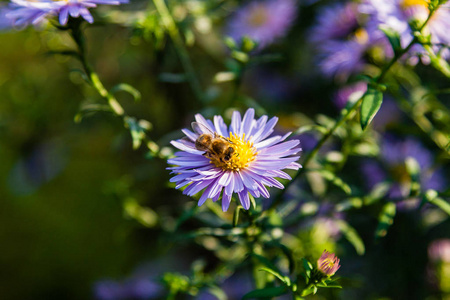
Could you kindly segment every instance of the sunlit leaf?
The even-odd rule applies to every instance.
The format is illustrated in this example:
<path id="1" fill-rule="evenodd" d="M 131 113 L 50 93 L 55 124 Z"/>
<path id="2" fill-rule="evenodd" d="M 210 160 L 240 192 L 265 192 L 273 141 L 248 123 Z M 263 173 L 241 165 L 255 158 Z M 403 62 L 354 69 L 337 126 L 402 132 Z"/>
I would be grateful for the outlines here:
<path id="1" fill-rule="evenodd" d="M 400 36 L 400 34 L 389 27 L 383 26 L 379 28 L 386 36 L 388 39 L 391 45 L 394 52 L 394 53 L 398 53 L 396 52 L 401 49 Z"/>
<path id="2" fill-rule="evenodd" d="M 357 231 L 346 222 L 342 220 L 335 220 L 335 222 L 338 226 L 340 230 L 344 235 L 347 240 L 352 244 L 356 251 L 359 255 L 363 255 L 365 252 L 365 247 L 363 242 Z"/>
<path id="3" fill-rule="evenodd" d="M 138 103 L 141 99 L 141 94 L 137 89 L 130 85 L 125 83 L 121 83 L 111 88 L 110 93 L 114 94 L 120 91 L 126 92 L 133 96 L 134 100 Z"/>
<path id="4" fill-rule="evenodd" d="M 277 278 L 285 284 L 289 286 L 290 285 L 290 281 L 288 277 L 285 277 L 280 274 L 277 272 L 271 269 L 267 268 L 261 268 L 260 271 L 264 271 L 270 274 L 271 274 Z"/>
<path id="5" fill-rule="evenodd" d="M 277 274 L 281 274 L 281 272 L 276 265 L 266 258 L 266 257 L 253 253 L 250 255 L 256 258 L 256 259 L 269 269 L 274 270 L 272 271 L 279 273 Z"/>
<path id="6" fill-rule="evenodd" d="M 439 197 L 437 192 L 434 190 L 427 190 L 427 191 L 425 194 L 424 199 L 428 202 L 438 207 L 448 214 L 450 217 L 450 203 L 449 203 L 440 197 Z"/>
<path id="7" fill-rule="evenodd" d="M 383 96 L 382 92 L 370 86 L 369 86 L 366 92 L 363 97 L 360 113 L 360 120 L 361 126 L 363 130 L 371 123 L 376 114 L 380 108 L 383 100 Z"/>

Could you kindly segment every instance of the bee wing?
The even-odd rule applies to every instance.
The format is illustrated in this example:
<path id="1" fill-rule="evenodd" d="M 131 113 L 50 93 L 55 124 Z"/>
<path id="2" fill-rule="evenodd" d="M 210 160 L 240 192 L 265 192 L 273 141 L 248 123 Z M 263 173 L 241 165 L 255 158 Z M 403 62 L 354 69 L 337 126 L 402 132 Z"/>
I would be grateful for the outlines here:
<path id="1" fill-rule="evenodd" d="M 189 138 L 187 137 L 183 137 L 180 139 L 187 143 L 192 144 L 196 144 Z"/>
<path id="2" fill-rule="evenodd" d="M 200 135 L 205 133 L 213 135 L 215 135 L 216 134 L 207 127 L 202 124 L 201 124 L 197 122 L 193 122 L 192 121 L 191 126 L 195 133 L 199 134 Z"/>

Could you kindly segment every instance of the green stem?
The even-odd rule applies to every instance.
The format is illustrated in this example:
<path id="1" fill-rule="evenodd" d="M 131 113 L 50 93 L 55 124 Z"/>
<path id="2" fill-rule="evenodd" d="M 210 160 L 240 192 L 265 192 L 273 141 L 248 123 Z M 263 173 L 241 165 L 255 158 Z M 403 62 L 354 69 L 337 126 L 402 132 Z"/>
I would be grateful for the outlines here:
<path id="1" fill-rule="evenodd" d="M 358 109 L 362 102 L 363 95 L 353 106 L 346 111 L 346 108 L 341 112 L 341 116 L 339 120 L 335 123 L 333 127 L 329 129 L 327 133 L 322 137 L 314 148 L 308 153 L 303 162 L 303 167 L 297 171 L 295 175 L 292 180 L 285 184 L 285 188 L 280 192 L 272 203 L 269 209 L 274 209 L 281 201 L 283 196 L 291 184 L 305 171 L 307 166 L 310 162 L 317 154 L 326 141 L 333 135 L 337 128 L 338 128 Z M 415 36 L 412 40 L 406 47 L 395 53 L 394 57 L 383 68 L 379 76 L 375 78 L 374 83 L 375 85 L 380 84 L 390 69 L 403 55 L 409 51 L 414 44 L 418 43 L 418 38 Z M 435 12 L 439 8 L 439 4 L 434 10 L 431 10 L 427 18 L 424 23 L 420 26 L 419 31 L 421 33 Z"/>
<path id="2" fill-rule="evenodd" d="M 81 29 L 81 22 L 75 22 L 71 30 L 71 35 L 73 39 L 77 45 L 79 52 L 79 59 L 88 77 L 92 83 L 92 85 L 102 97 L 106 98 L 110 107 L 115 115 L 123 117 L 125 114 L 124 110 L 115 97 L 105 88 L 100 79 L 98 75 L 92 68 L 87 61 L 86 55 L 85 38 Z"/>
<path id="3" fill-rule="evenodd" d="M 200 83 L 196 77 L 195 70 L 191 62 L 187 51 L 185 47 L 184 42 L 180 34 L 177 26 L 164 0 L 152 0 L 157 10 L 161 17 L 163 24 L 165 27 L 174 44 L 180 59 L 182 65 L 185 70 L 187 78 L 192 89 L 196 97 L 201 103 L 205 102 L 204 95 Z"/>
<path id="4" fill-rule="evenodd" d="M 433 49 L 430 45 L 423 45 L 423 46 L 428 53 L 429 57 L 430 57 L 431 63 L 435 68 L 448 78 L 450 78 L 450 68 L 449 64 L 445 60 L 440 57 L 437 56 Z"/>

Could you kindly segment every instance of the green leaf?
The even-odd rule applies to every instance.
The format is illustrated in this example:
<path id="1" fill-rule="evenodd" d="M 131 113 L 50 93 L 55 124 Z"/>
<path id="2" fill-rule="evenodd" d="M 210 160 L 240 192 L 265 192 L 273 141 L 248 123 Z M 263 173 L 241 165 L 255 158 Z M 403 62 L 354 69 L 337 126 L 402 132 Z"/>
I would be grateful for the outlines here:
<path id="1" fill-rule="evenodd" d="M 313 270 L 313 266 L 307 259 L 303 258 L 302 260 L 304 269 L 305 269 L 305 275 L 306 283 L 308 283 L 311 276 L 311 271 Z"/>
<path id="2" fill-rule="evenodd" d="M 318 287 L 325 288 L 342 288 L 342 286 L 338 285 L 330 285 L 320 284 L 321 283 L 317 284 Z"/>
<path id="3" fill-rule="evenodd" d="M 322 177 L 330 182 L 334 185 L 338 187 L 342 190 L 348 195 L 352 194 L 351 193 L 351 189 L 349 185 L 345 183 L 342 179 L 330 171 L 322 169 L 313 169 L 308 171 L 313 171 L 319 173 Z"/>
<path id="4" fill-rule="evenodd" d="M 130 85 L 125 83 L 121 83 L 111 88 L 110 93 L 113 94 L 118 93 L 116 92 L 122 91 L 126 92 L 133 96 L 135 102 L 139 102 L 141 99 L 141 94 L 137 89 Z"/>
<path id="5" fill-rule="evenodd" d="M 450 203 L 447 202 L 443 199 L 439 197 L 438 198 L 438 193 L 434 190 L 427 190 L 427 191 L 425 194 L 424 199 L 428 202 L 436 206 L 437 206 L 449 215 L 450 215 Z"/>
<path id="6" fill-rule="evenodd" d="M 387 229 L 393 224 L 393 220 L 395 216 L 396 212 L 396 207 L 395 203 L 391 202 L 387 202 L 383 207 L 380 213 L 379 218 L 379 222 L 377 228 L 375 232 L 375 238 L 379 238 L 384 237 L 387 233 Z"/>
<path id="7" fill-rule="evenodd" d="M 233 227 L 236 227 L 238 223 L 239 219 L 239 214 L 241 209 L 242 209 L 244 208 L 240 205 L 237 205 L 233 215 Z"/>
<path id="8" fill-rule="evenodd" d="M 301 296 L 303 297 L 309 295 L 313 293 L 315 294 L 317 290 L 317 287 L 315 285 L 311 285 L 309 286 L 301 292 Z"/>
<path id="9" fill-rule="evenodd" d="M 411 180 L 410 189 L 410 196 L 416 196 L 419 194 L 420 190 L 420 166 L 416 159 L 412 157 L 407 157 L 405 161 L 406 170 L 410 176 Z"/>
<path id="10" fill-rule="evenodd" d="M 386 36 L 388 39 L 391 45 L 394 52 L 395 53 L 397 53 L 401 48 L 400 37 L 399 33 L 395 31 L 390 28 L 383 26 L 379 28 Z"/>
<path id="11" fill-rule="evenodd" d="M 267 268 L 262 268 L 258 270 L 260 271 L 264 271 L 270 274 L 271 274 L 276 277 L 286 285 L 289 286 L 290 284 L 290 279 L 287 277 L 285 277 L 279 273 L 271 269 Z"/>
<path id="12" fill-rule="evenodd" d="M 365 247 L 363 242 L 361 238 L 358 234 L 357 231 L 346 222 L 342 220 L 335 220 L 335 221 L 339 228 L 346 238 L 353 246 L 356 250 L 357 254 L 362 255 L 365 253 Z"/>
<path id="13" fill-rule="evenodd" d="M 276 242 L 275 241 L 275 246 L 281 249 L 281 250 L 287 258 L 288 259 L 289 267 L 289 272 L 291 275 L 294 271 L 295 267 L 295 262 L 293 257 L 292 252 L 288 247 L 280 243 Z"/>
<path id="14" fill-rule="evenodd" d="M 234 50 L 232 49 L 237 49 L 237 45 L 236 41 L 231 37 L 227 36 L 224 38 L 224 42 L 228 48 Z"/>
<path id="15" fill-rule="evenodd" d="M 133 197 L 128 197 L 123 204 L 123 208 L 126 215 L 134 219 L 146 227 L 150 228 L 156 226 L 158 219 L 158 215 L 151 208 L 145 207 L 140 206 L 138 202 Z"/>
<path id="16" fill-rule="evenodd" d="M 229 72 L 219 72 L 214 76 L 213 81 L 216 83 L 227 82 L 232 81 L 236 79 L 236 73 L 228 71 Z"/>
<path id="17" fill-rule="evenodd" d="M 249 58 L 248 54 L 244 52 L 234 50 L 236 51 L 232 51 L 231 56 L 231 57 L 240 62 L 245 64 L 246 63 L 248 62 Z"/>
<path id="18" fill-rule="evenodd" d="M 247 36 L 245 36 L 242 38 L 242 42 L 241 49 L 245 52 L 250 52 L 256 48 L 257 46 L 257 42 L 253 40 Z"/>
<path id="19" fill-rule="evenodd" d="M 242 299 L 245 300 L 245 299 L 260 298 L 270 298 L 280 296 L 285 294 L 289 291 L 288 290 L 285 286 L 280 286 L 282 287 L 271 287 L 260 289 L 254 290 L 244 295 Z"/>
<path id="20" fill-rule="evenodd" d="M 276 266 L 276 265 L 269 260 L 263 256 L 253 253 L 249 255 L 251 255 L 252 256 L 259 260 L 259 261 L 269 269 L 270 269 L 278 273 L 279 274 L 281 274 L 281 272 Z"/>
<path id="21" fill-rule="evenodd" d="M 145 129 L 141 127 L 135 118 L 129 117 L 127 117 L 123 119 L 130 130 L 133 142 L 133 149 L 138 149 L 145 138 Z"/>
<path id="22" fill-rule="evenodd" d="M 381 106 L 383 100 L 383 96 L 382 92 L 370 86 L 369 85 L 367 90 L 363 97 L 361 106 L 360 115 L 360 121 L 362 129 L 365 130 L 366 128 L 371 122 L 375 116 Z"/>

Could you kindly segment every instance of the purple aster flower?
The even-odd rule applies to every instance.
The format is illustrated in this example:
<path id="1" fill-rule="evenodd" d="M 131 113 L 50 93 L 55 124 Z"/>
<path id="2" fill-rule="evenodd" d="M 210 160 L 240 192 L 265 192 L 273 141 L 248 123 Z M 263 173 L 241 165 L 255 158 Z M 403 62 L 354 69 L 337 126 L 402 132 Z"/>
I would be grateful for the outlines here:
<path id="1" fill-rule="evenodd" d="M 266 186 L 270 187 L 285 188 L 274 178 L 292 179 L 281 169 L 290 169 L 297 170 L 301 167 L 296 161 L 300 158 L 297 154 L 301 149 L 298 140 L 284 141 L 289 135 L 268 137 L 272 134 L 278 118 L 274 117 L 268 121 L 268 116 L 263 116 L 257 120 L 254 119 L 254 109 L 248 109 L 243 118 L 239 112 L 233 112 L 230 127 L 227 126 L 221 116 L 215 116 L 213 121 L 207 120 L 198 113 L 195 117 L 197 123 L 193 123 L 194 132 L 187 129 L 182 130 L 188 137 L 175 141 L 171 141 L 172 145 L 181 150 L 175 153 L 176 157 L 168 160 L 168 163 L 176 166 L 168 168 L 172 174 L 177 174 L 169 181 L 177 183 L 176 188 L 186 187 L 182 193 L 191 196 L 203 191 L 198 203 L 200 207 L 208 198 L 217 201 L 222 194 L 222 208 L 224 212 L 228 209 L 233 194 L 237 194 L 242 205 L 247 210 L 250 206 L 249 193 L 254 197 L 262 196 L 266 198 L 270 196 Z"/>
<path id="2" fill-rule="evenodd" d="M 358 24 L 357 15 L 358 11 L 356 3 L 351 2 L 346 4 L 337 4 L 326 7 L 321 11 L 316 20 L 317 24 L 312 28 L 310 40 L 318 44 L 334 39 L 346 39 L 348 35 L 356 30 L 361 26 Z"/>
<path id="3" fill-rule="evenodd" d="M 379 41 L 373 37 L 372 31 L 367 28 L 362 27 L 358 19 L 358 7 L 356 3 L 350 2 L 346 4 L 339 4 L 333 5 L 322 10 L 318 16 L 316 21 L 316 25 L 312 28 L 309 39 L 314 45 L 318 53 L 319 65 L 322 72 L 329 77 L 335 77 L 340 80 L 345 81 L 350 75 L 360 72 L 365 65 L 366 61 L 364 57 L 368 48 L 376 44 Z"/>
<path id="4" fill-rule="evenodd" d="M 93 18 L 88 9 L 95 7 L 99 4 L 117 5 L 128 2 L 128 0 L 69 0 L 55 1 L 41 0 L 37 1 L 23 0 L 12 0 L 5 16 L 13 26 L 22 27 L 30 25 L 36 25 L 40 23 L 45 19 L 52 16 L 59 16 L 59 21 L 61 25 L 66 25 L 68 21 L 69 15 L 74 18 L 81 16 L 89 23 L 93 23 Z"/>
<path id="5" fill-rule="evenodd" d="M 53 2 L 33 1 L 17 0 L 13 0 L 8 6 L 2 9 L 3 13 L 2 18 L 4 23 L 10 25 L 6 27 L 12 27 L 21 28 L 25 27 L 29 25 L 37 25 L 43 22 L 47 16 L 54 11 Z"/>
<path id="6" fill-rule="evenodd" d="M 392 29 L 400 34 L 400 39 L 402 47 L 406 47 L 413 39 L 413 35 L 409 23 L 413 19 L 417 20 L 421 22 L 425 21 L 429 13 L 427 1 L 423 0 L 365 0 L 365 3 L 360 7 L 360 11 L 371 16 L 370 24 L 374 27 L 385 26 Z M 431 42 L 436 45 L 450 45 L 450 36 L 447 29 L 450 28 L 450 4 L 443 4 L 435 13 L 429 21 L 424 31 L 431 34 Z M 411 49 L 412 54 L 425 52 L 421 46 L 417 45 Z M 447 48 L 442 48 L 442 55 L 447 58 L 450 57 L 450 52 Z"/>
<path id="7" fill-rule="evenodd" d="M 97 6 L 97 4 L 114 5 L 118 5 L 128 3 L 128 0 L 64 0 L 56 2 L 60 4 L 59 11 L 59 21 L 62 25 L 66 25 L 69 17 L 69 15 L 74 18 L 76 18 L 80 16 L 84 18 L 88 23 L 93 23 L 93 18 L 88 9 L 88 8 L 92 8 Z"/>
<path id="8" fill-rule="evenodd" d="M 325 250 L 320 257 L 317 262 L 317 266 L 319 271 L 328 276 L 331 276 L 335 274 L 340 267 L 339 262 L 341 261 L 340 260 L 334 253 L 330 253 Z"/>
<path id="9" fill-rule="evenodd" d="M 163 288 L 158 284 L 151 280 L 147 278 L 139 277 L 133 277 L 124 281 L 106 280 L 102 280 L 97 282 L 94 286 L 94 290 L 95 298 L 101 300 L 114 300 L 137 299 L 153 299 L 159 297 Z"/>
<path id="10" fill-rule="evenodd" d="M 351 41 L 330 41 L 322 45 L 321 53 L 319 55 L 320 62 L 319 65 L 322 72 L 327 76 L 334 77 L 340 81 L 345 81 L 351 75 L 362 71 L 366 62 L 364 58 L 364 55 L 367 49 L 365 42 L 362 43 L 349 40 Z"/>
<path id="11" fill-rule="evenodd" d="M 295 0 L 267 0 L 265 1 L 253 1 L 238 10 L 232 17 L 228 25 L 227 34 L 237 41 L 240 41 L 245 35 L 259 43 L 258 49 L 261 49 L 272 43 L 277 39 L 283 37 L 287 32 L 296 18 L 297 10 L 297 6 Z"/>

